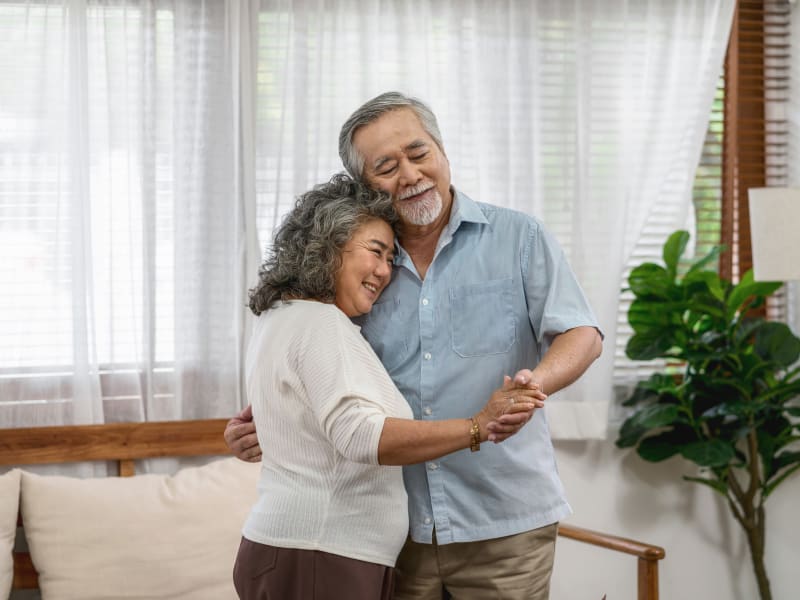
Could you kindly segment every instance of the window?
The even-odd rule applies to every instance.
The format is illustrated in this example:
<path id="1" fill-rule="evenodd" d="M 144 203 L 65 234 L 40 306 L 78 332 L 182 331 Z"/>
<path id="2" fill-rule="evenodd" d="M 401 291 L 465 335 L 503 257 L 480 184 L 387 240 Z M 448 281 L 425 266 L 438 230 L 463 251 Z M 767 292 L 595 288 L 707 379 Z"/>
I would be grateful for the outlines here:
<path id="1" fill-rule="evenodd" d="M 790 23 L 790 5 L 779 0 L 759 2 L 741 0 L 738 5 L 725 63 L 714 100 L 702 153 L 693 184 L 694 227 L 693 238 L 695 256 L 704 256 L 713 246 L 721 244 L 729 249 L 722 257 L 720 263 L 721 273 L 735 282 L 751 265 L 746 189 L 756 187 L 788 185 L 788 127 Z M 627 310 L 633 295 L 624 292 L 621 301 L 615 364 L 615 379 L 623 388 L 619 394 L 627 394 L 628 384 L 646 376 L 660 365 L 656 362 L 644 363 L 629 360 L 625 355 L 625 345 L 632 332 L 627 322 Z M 785 290 L 781 290 L 771 300 L 767 308 L 771 319 L 786 320 L 787 314 Z M 652 247 L 628 269 L 647 260 L 660 262 L 660 245 Z"/>
<path id="2" fill-rule="evenodd" d="M 609 334 L 619 313 L 616 289 L 624 262 L 635 264 L 659 252 L 662 239 L 683 220 L 694 149 L 700 147 L 701 97 L 709 99 L 727 33 L 726 20 L 699 3 L 679 11 L 673 3 L 510 3 L 501 11 L 479 4 L 421 2 L 412 14 L 405 3 L 289 3 L 273 0 L 241 2 L 233 14 L 230 3 L 167 0 L 92 2 L 0 3 L 0 69 L 9 76 L 0 81 L 0 284 L 4 289 L 0 307 L 0 423 L 31 422 L 23 413 L 49 422 L 172 418 L 229 415 L 241 394 L 246 299 L 245 266 L 258 263 L 249 215 L 254 214 L 262 248 L 297 194 L 341 169 L 337 148 L 338 127 L 359 102 L 387 89 L 399 89 L 427 100 L 439 117 L 456 185 L 473 198 L 537 214 L 558 237 Z M 601 375 L 583 383 L 588 390 L 611 389 L 611 361 Z M 703 224 L 713 221 L 710 191 L 696 210 Z M 70 412 L 77 397 L 91 397 L 80 419 Z M 247 9 L 256 15 L 255 44 L 249 47 Z M 704 61 L 686 49 L 703 39 Z M 253 149 L 242 132 L 255 131 Z M 575 399 L 594 396 L 575 389 Z M 632 372 L 617 364 L 620 378 Z M 242 167 L 252 157 L 254 170 Z"/>
<path id="3" fill-rule="evenodd" d="M 105 415 L 103 421 L 143 419 L 142 399 L 147 395 L 149 407 L 171 401 L 175 391 L 176 253 L 176 172 L 186 157 L 175 152 L 189 147 L 180 115 L 190 107 L 178 104 L 186 80 L 177 71 L 192 67 L 179 52 L 193 40 L 176 41 L 174 4 L 160 1 L 144 3 L 0 3 L 0 70 L 4 75 L 0 84 L 0 282 L 0 414 L 18 423 L 26 413 L 38 422 L 91 421 L 97 417 L 74 415 L 72 398 L 81 395 L 101 397 L 105 406 L 89 409 Z M 79 384 L 74 376 L 78 371 L 87 375 Z M 213 28 L 203 40 L 213 39 Z"/>

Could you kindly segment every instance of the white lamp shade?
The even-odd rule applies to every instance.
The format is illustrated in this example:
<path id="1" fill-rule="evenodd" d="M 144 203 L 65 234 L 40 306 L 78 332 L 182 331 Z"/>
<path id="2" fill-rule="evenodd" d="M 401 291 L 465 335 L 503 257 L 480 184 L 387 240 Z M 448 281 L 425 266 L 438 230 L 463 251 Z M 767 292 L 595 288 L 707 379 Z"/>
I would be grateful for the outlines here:
<path id="1" fill-rule="evenodd" d="M 754 276 L 755 281 L 784 281 L 800 279 L 800 188 L 774 188 L 749 188 L 749 205 Z"/>

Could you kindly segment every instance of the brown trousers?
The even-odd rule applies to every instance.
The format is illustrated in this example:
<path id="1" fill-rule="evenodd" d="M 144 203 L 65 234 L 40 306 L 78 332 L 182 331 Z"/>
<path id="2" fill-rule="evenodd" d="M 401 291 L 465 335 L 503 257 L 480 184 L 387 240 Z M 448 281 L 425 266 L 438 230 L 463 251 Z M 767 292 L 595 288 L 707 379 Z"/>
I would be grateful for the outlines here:
<path id="1" fill-rule="evenodd" d="M 241 600 L 392 600 L 394 588 L 394 570 L 386 566 L 345 557 L 320 551 L 285 548 L 264 545 L 242 538 L 233 571 L 233 577 L 235 588 Z"/>

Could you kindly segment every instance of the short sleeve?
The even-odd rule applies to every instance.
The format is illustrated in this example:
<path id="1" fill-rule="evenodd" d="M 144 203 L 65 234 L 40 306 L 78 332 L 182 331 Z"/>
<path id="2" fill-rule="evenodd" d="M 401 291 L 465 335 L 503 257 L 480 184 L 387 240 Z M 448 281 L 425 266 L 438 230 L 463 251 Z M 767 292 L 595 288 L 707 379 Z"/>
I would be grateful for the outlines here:
<path id="1" fill-rule="evenodd" d="M 567 261 L 565 254 L 555 238 L 536 219 L 529 219 L 525 246 L 521 256 L 521 268 L 523 276 L 530 323 L 536 335 L 537 341 L 546 351 L 555 336 L 575 327 L 588 326 L 597 328 L 601 335 L 597 321 L 580 285 Z"/>

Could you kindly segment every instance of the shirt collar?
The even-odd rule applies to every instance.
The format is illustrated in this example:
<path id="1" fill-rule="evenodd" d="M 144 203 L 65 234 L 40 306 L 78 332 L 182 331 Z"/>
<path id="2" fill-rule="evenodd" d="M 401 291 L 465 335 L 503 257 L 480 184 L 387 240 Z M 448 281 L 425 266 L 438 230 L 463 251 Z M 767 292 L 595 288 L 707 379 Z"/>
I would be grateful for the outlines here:
<path id="1" fill-rule="evenodd" d="M 445 231 L 452 235 L 463 222 L 467 222 L 485 224 L 489 223 L 478 204 L 466 195 L 451 187 L 453 194 L 453 204 L 451 210 L 451 216 Z"/>
<path id="2" fill-rule="evenodd" d="M 453 195 L 453 201 L 451 207 L 451 215 L 447 224 L 442 231 L 437 246 L 437 252 L 451 241 L 453 236 L 462 223 L 466 223 L 489 224 L 489 223 L 479 205 L 465 194 L 460 192 L 451 186 L 451 190 Z M 395 265 L 400 266 L 405 266 L 413 271 L 412 262 L 404 248 L 398 242 L 398 252 L 395 259 Z"/>

